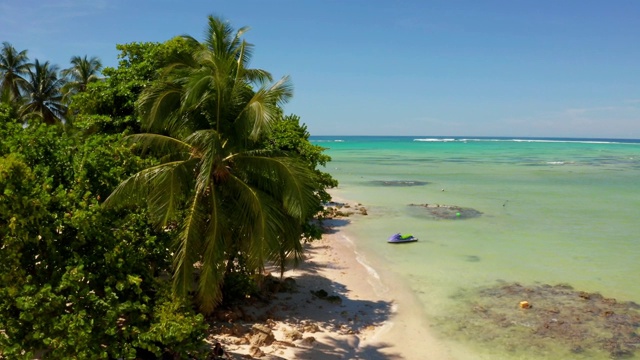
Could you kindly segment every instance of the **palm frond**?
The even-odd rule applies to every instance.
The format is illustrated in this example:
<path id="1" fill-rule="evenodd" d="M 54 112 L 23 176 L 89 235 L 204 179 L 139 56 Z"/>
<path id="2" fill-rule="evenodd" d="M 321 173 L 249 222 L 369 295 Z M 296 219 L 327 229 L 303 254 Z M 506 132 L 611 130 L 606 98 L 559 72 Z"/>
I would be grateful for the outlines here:
<path id="1" fill-rule="evenodd" d="M 254 151 L 236 154 L 233 159 L 237 167 L 251 174 L 249 178 L 256 182 L 256 186 L 282 199 L 282 203 L 288 214 L 299 220 L 306 219 L 314 209 L 317 199 L 314 192 L 316 179 L 314 172 L 297 159 L 290 157 L 278 157 L 260 156 L 261 152 Z"/>
<path id="2" fill-rule="evenodd" d="M 176 161 L 155 166 L 145 169 L 133 175 L 118 185 L 104 202 L 102 206 L 109 207 L 113 207 L 140 204 L 147 200 L 147 196 L 155 185 L 156 179 L 165 177 L 167 172 L 171 172 L 177 167 L 183 165 L 185 161 Z"/>
<path id="3" fill-rule="evenodd" d="M 238 238 L 240 248 L 247 254 L 246 259 L 249 267 L 256 269 L 262 268 L 268 256 L 270 247 L 269 245 L 275 238 L 269 234 L 270 211 L 277 211 L 277 206 L 273 204 L 271 199 L 256 188 L 251 186 L 240 178 L 232 175 L 227 184 L 228 187 L 233 189 L 235 196 L 235 201 L 233 205 L 234 222 L 242 227 L 242 232 Z"/>
<path id="4" fill-rule="evenodd" d="M 141 114 L 143 128 L 148 131 L 170 133 L 176 133 L 175 125 L 179 124 L 180 114 L 178 110 L 180 106 L 182 93 L 181 86 L 174 82 L 164 81 L 159 82 L 143 91 L 136 102 L 136 106 Z"/>
<path id="5" fill-rule="evenodd" d="M 222 294 L 221 287 L 223 282 L 224 276 L 225 245 L 223 227 L 224 217 L 223 210 L 216 191 L 211 191 L 209 195 L 209 202 L 208 215 L 209 223 L 204 236 L 204 249 L 202 257 L 202 266 L 198 286 L 197 295 L 203 312 L 210 313 L 222 298 Z"/>
<path id="6" fill-rule="evenodd" d="M 169 171 L 164 171 L 158 172 L 152 180 L 153 184 L 149 190 L 147 198 L 151 220 L 158 226 L 164 227 L 172 221 L 176 219 L 180 206 L 191 190 L 192 179 L 192 175 L 197 165 L 197 159 L 192 159 L 178 164 Z"/>
<path id="7" fill-rule="evenodd" d="M 302 251 L 299 234 L 301 233 L 301 219 L 290 215 L 280 198 L 267 190 L 262 189 L 246 179 L 232 176 L 227 185 L 235 196 L 234 207 L 232 211 L 234 215 L 234 223 L 243 225 L 243 233 L 239 240 L 241 247 L 246 254 L 248 264 L 252 269 L 259 270 L 263 268 L 266 261 L 272 261 L 279 265 L 282 271 L 288 258 L 292 255 L 295 262 L 300 259 Z M 277 182 L 274 176 L 264 181 Z M 258 162 L 251 162 L 252 167 Z M 242 167 L 246 163 L 237 165 Z M 274 186 L 280 188 L 282 184 Z M 270 188 L 263 185 L 262 188 Z"/>
<path id="8" fill-rule="evenodd" d="M 198 255 L 201 251 L 202 245 L 203 232 L 206 227 L 206 215 L 200 203 L 201 198 L 195 194 L 190 200 L 190 204 L 185 218 L 182 224 L 181 230 L 175 241 L 175 252 L 173 262 L 174 273 L 173 276 L 173 287 L 174 293 L 185 296 L 192 290 L 194 277 L 193 278 L 194 265 L 199 259 Z"/>
<path id="9" fill-rule="evenodd" d="M 233 33 L 234 31 L 230 23 L 217 16 L 210 15 L 208 18 L 208 27 L 205 31 L 205 43 L 209 50 L 222 56 L 225 56 L 233 52 L 238 45 L 237 42 L 237 36 L 234 37 Z"/>
<path id="10" fill-rule="evenodd" d="M 246 79 L 251 82 L 257 83 L 261 85 L 273 81 L 272 75 L 268 71 L 260 69 L 245 69 L 244 74 Z"/>
<path id="11" fill-rule="evenodd" d="M 140 134 L 136 134 L 125 137 L 124 141 L 128 144 L 134 145 L 143 150 L 153 149 L 161 153 L 165 153 L 169 152 L 173 154 L 182 154 L 182 159 L 187 159 L 194 148 L 186 141 L 183 141 L 173 137 L 164 135 L 149 133 L 142 133 Z"/>
<path id="12" fill-rule="evenodd" d="M 278 247 L 271 250 L 268 256 L 268 259 L 278 266 L 282 275 L 284 272 L 288 261 L 293 260 L 293 266 L 297 266 L 302 259 L 303 248 L 301 239 L 299 234 L 302 232 L 300 223 L 294 219 L 283 213 L 283 218 L 277 222 L 273 222 L 271 226 L 277 227 L 271 231 L 277 234 L 277 239 Z"/>
<path id="13" fill-rule="evenodd" d="M 218 133 L 214 130 L 199 130 L 190 135 L 185 141 L 188 141 L 194 148 L 198 149 L 199 167 L 199 171 L 196 177 L 196 192 L 202 194 L 211 187 L 211 183 L 216 177 L 224 175 L 215 173 L 217 170 L 225 170 L 220 167 L 224 156 L 223 149 L 224 145 L 221 141 Z"/>
<path id="14" fill-rule="evenodd" d="M 214 99 L 213 96 L 216 82 L 215 73 L 208 67 L 203 67 L 191 70 L 188 77 L 186 78 L 185 89 L 182 97 L 182 101 L 180 107 L 183 112 L 198 110 L 202 110 L 203 104 L 210 102 Z"/>
<path id="15" fill-rule="evenodd" d="M 28 94 L 26 103 L 20 108 L 20 114 L 25 120 L 32 116 L 36 116 L 42 119 L 46 124 L 52 124 L 58 121 L 65 122 L 64 116 L 67 110 L 66 106 L 62 103 L 63 97 L 61 90 L 64 84 L 63 80 L 57 78 L 58 67 L 54 65 L 50 65 L 48 61 L 43 63 L 36 60 L 32 68 L 29 69 L 29 79 L 24 85 L 24 91 Z"/>
<path id="16" fill-rule="evenodd" d="M 288 77 L 284 77 L 268 88 L 264 87 L 258 90 L 249 101 L 240 116 L 245 117 L 252 126 L 250 137 L 255 140 L 264 132 L 269 130 L 273 121 L 279 115 L 279 110 L 278 106 L 283 104 L 289 100 L 293 94 L 293 89 Z"/>

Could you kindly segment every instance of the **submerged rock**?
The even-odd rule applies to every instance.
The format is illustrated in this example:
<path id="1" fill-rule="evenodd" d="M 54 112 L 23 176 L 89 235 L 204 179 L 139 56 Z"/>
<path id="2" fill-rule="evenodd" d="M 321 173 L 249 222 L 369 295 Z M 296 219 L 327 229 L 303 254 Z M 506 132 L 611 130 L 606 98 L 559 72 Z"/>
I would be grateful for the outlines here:
<path id="1" fill-rule="evenodd" d="M 516 283 L 507 283 L 472 291 L 463 291 L 455 296 L 459 303 L 449 314 L 438 319 L 439 326 L 448 336 L 459 338 L 464 341 L 483 343 L 489 348 L 532 355 L 538 352 L 542 354 L 552 349 L 565 349 L 567 359 L 576 354 L 587 357 L 620 359 L 634 356 L 634 352 L 640 347 L 640 337 L 638 333 L 640 326 L 640 313 L 635 302 L 623 302 L 594 293 L 578 291 L 566 285 L 542 285 L 526 286 Z M 529 306 L 521 306 L 524 302 Z"/>
<path id="2" fill-rule="evenodd" d="M 410 204 L 407 206 L 418 208 L 422 208 L 426 211 L 423 213 L 437 219 L 466 219 L 478 217 L 482 215 L 482 212 L 471 208 L 466 208 L 458 206 L 453 205 L 431 204 Z"/>
<path id="3" fill-rule="evenodd" d="M 423 186 L 429 184 L 428 182 L 424 181 L 414 181 L 392 180 L 386 180 L 388 181 L 380 180 L 369 181 L 370 185 L 379 186 L 404 187 L 419 186 Z"/>

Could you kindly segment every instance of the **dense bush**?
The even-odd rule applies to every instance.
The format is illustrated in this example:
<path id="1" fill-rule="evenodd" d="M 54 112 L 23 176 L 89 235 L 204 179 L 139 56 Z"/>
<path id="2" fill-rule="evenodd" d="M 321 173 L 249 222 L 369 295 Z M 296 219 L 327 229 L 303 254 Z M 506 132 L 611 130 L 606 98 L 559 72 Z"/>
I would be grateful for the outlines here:
<path id="1" fill-rule="evenodd" d="M 207 327 L 203 316 L 195 311 L 191 290 L 177 298 L 170 278 L 180 263 L 175 256 L 179 249 L 180 221 L 188 211 L 178 206 L 175 216 L 162 225 L 152 223 L 148 204 L 156 203 L 144 192 L 135 193 L 148 203 L 109 208 L 102 205 L 116 187 L 131 175 L 160 163 L 159 153 L 149 153 L 143 158 L 125 142 L 126 135 L 141 133 L 140 95 L 160 84 L 162 68 L 182 58 L 189 66 L 207 46 L 179 36 L 163 43 L 135 43 L 116 46 L 120 51 L 118 67 L 102 69 L 103 79 L 85 83 L 78 91 L 64 97 L 66 112 L 54 126 L 38 122 L 38 113 L 30 117 L 28 125 L 18 115 L 20 106 L 32 96 L 25 90 L 11 97 L 3 90 L 0 95 L 0 258 L 0 359 L 30 359 L 36 356 L 51 359 L 101 359 L 148 357 L 199 358 Z M 283 117 L 275 97 L 261 103 L 279 117 L 267 116 L 273 131 L 260 133 L 265 136 L 245 141 L 246 132 L 230 132 L 238 127 L 237 116 L 230 116 L 224 128 L 229 136 L 218 150 L 226 150 L 230 139 L 236 141 L 236 153 L 254 156 L 253 162 L 244 159 L 243 182 L 259 190 L 266 220 L 280 219 L 250 236 L 250 221 L 238 221 L 244 210 L 226 217 L 221 232 L 225 247 L 217 248 L 215 258 L 220 260 L 209 274 L 214 273 L 227 304 L 257 291 L 256 275 L 266 261 L 276 258 L 285 261 L 291 252 L 298 253 L 301 248 L 300 239 L 320 237 L 319 228 L 309 221 L 329 198 L 326 189 L 338 185 L 330 175 L 316 169 L 330 160 L 320 147 L 312 145 L 306 128 L 297 116 Z M 264 167 L 250 166 L 270 152 L 279 154 L 271 169 L 286 167 L 308 180 L 293 176 L 289 179 L 309 194 L 301 208 L 285 214 L 285 208 L 293 199 L 276 176 Z M 244 237 L 247 243 L 264 239 L 267 230 L 279 247 L 272 244 L 257 257 L 247 251 L 263 246 L 242 246 L 237 239 Z M 186 269 L 205 264 L 184 279 L 189 290 L 207 265 L 203 255 L 190 257 Z M 248 80 L 226 90 L 240 89 L 233 99 L 246 101 L 255 94 Z M 220 166 L 211 174 L 219 181 L 226 169 L 243 164 L 241 158 L 224 157 L 228 167 Z M 208 107 L 184 112 L 184 118 L 201 121 Z M 268 73 L 232 67 L 226 69 L 247 75 L 269 78 Z M 231 192 L 224 194 L 223 210 L 238 202 Z M 282 83 L 280 91 L 283 99 L 290 89 Z M 228 26 L 218 19 L 210 18 L 210 24 Z M 231 52 L 228 64 L 240 65 Z M 188 189 L 178 203 L 193 195 Z M 196 151 L 179 154 L 187 156 L 203 155 Z M 195 66 L 191 75 L 199 75 L 199 67 Z M 6 42 L 3 49 L 15 51 Z M 62 89 L 51 89 L 57 97 Z M 209 194 L 219 186 L 203 191 Z"/>
<path id="2" fill-rule="evenodd" d="M 205 334 L 204 317 L 195 313 L 189 305 L 171 296 L 167 280 L 171 259 L 169 250 L 172 233 L 151 228 L 143 209 L 105 210 L 99 203 L 121 179 L 146 163 L 121 144 L 119 135 L 69 136 L 58 127 L 35 125 L 25 128 L 10 121 L 0 125 L 4 141 L 0 159 L 0 327 L 5 335 L 0 338 L 0 354 L 7 358 L 31 358 L 38 350 L 48 358 L 133 358 L 137 352 L 147 351 L 159 356 L 165 351 L 182 357 L 198 349 Z"/>

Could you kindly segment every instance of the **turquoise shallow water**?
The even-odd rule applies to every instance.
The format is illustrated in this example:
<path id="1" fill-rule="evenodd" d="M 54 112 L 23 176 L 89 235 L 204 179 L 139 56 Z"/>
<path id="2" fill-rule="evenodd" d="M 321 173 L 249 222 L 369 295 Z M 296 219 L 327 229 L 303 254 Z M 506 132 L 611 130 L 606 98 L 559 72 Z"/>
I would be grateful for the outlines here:
<path id="1" fill-rule="evenodd" d="M 362 203 L 370 215 L 356 219 L 348 228 L 357 247 L 368 254 L 378 271 L 392 271 L 407 283 L 419 299 L 435 331 L 456 342 L 451 346 L 462 350 L 460 358 L 536 359 L 541 358 L 611 358 L 611 353 L 598 351 L 599 346 L 583 351 L 578 338 L 570 345 L 551 339 L 537 343 L 513 345 L 503 338 L 518 337 L 497 326 L 495 336 L 483 337 L 462 331 L 459 322 L 465 322 L 462 309 L 476 303 L 478 289 L 517 282 L 525 285 L 566 284 L 578 291 L 601 294 L 607 298 L 640 303 L 640 234 L 640 141 L 572 139 L 522 139 L 395 137 L 312 137 L 312 142 L 327 148 L 326 153 L 334 158 L 326 168 L 340 183 L 336 193 L 339 197 Z M 478 218 L 437 219 L 430 215 L 426 209 L 408 204 L 439 204 L 473 209 L 483 213 Z M 410 232 L 421 240 L 416 243 L 398 246 L 386 244 L 386 237 L 396 232 Z"/>

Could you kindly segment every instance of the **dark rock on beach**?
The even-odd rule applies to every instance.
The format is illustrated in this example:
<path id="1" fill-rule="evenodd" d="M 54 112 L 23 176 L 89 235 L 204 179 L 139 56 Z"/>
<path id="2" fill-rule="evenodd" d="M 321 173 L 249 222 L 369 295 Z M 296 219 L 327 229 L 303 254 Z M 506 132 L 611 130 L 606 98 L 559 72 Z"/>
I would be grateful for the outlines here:
<path id="1" fill-rule="evenodd" d="M 326 219 L 337 218 L 344 218 L 354 214 L 364 215 L 368 215 L 368 211 L 365 207 L 358 203 L 352 204 L 336 202 L 328 202 L 324 206 L 323 214 L 320 216 Z"/>

